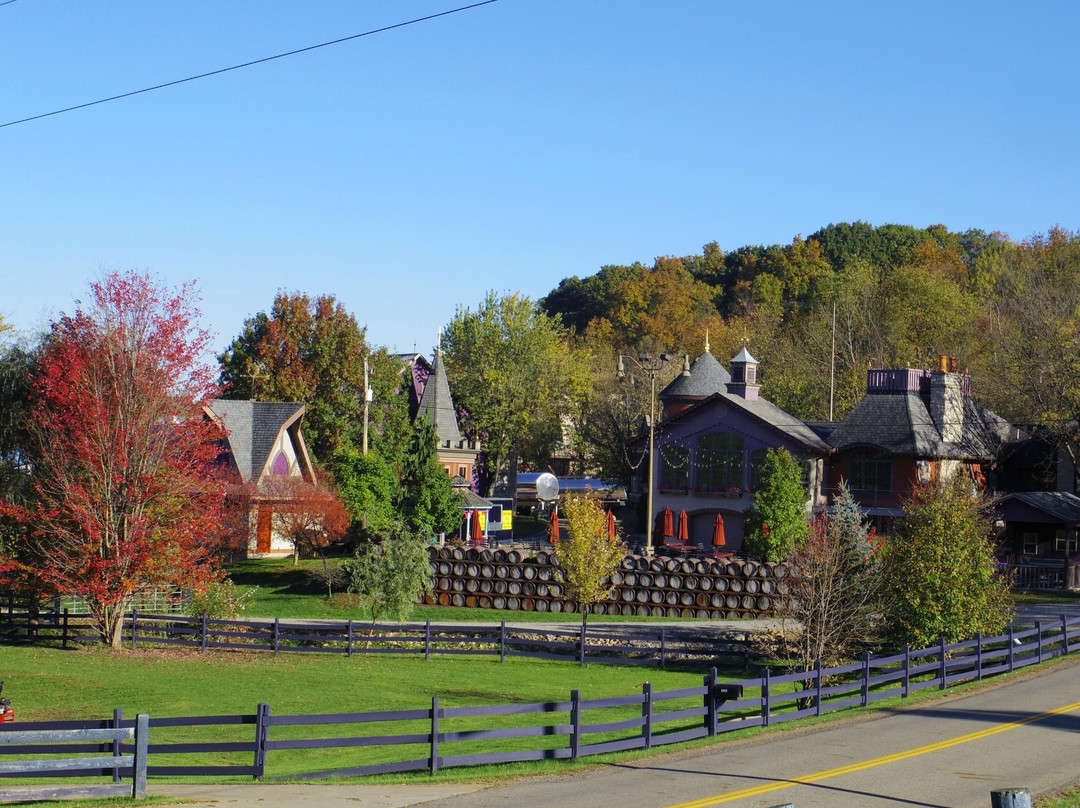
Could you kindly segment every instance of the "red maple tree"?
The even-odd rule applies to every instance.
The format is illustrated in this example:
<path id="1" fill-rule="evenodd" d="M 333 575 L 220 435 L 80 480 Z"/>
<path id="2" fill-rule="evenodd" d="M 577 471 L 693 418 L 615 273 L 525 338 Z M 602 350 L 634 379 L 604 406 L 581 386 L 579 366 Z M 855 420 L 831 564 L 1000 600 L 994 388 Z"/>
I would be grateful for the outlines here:
<path id="1" fill-rule="evenodd" d="M 218 574 L 214 557 L 225 494 L 225 479 L 219 468 L 221 428 L 203 416 L 202 403 L 216 394 L 212 370 L 201 361 L 208 352 L 209 335 L 197 327 L 194 288 L 189 284 L 174 292 L 163 288 L 144 273 L 114 273 L 91 285 L 90 303 L 55 323 L 45 341 L 32 378 L 31 430 L 35 457 L 32 475 L 37 500 L 20 515 L 29 528 L 10 574 L 31 574 L 51 593 L 83 596 L 103 640 L 116 647 L 120 646 L 124 616 L 137 589 L 166 584 L 197 586 Z"/>

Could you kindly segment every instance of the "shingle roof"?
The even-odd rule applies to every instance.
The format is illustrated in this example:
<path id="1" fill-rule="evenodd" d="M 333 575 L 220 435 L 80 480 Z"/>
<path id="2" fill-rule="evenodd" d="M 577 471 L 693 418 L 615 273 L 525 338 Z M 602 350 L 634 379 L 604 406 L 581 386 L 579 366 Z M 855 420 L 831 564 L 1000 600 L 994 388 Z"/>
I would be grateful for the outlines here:
<path id="1" fill-rule="evenodd" d="M 446 376 L 444 365 L 441 355 L 436 355 L 433 369 L 426 382 L 419 406 L 418 415 L 425 415 L 433 425 L 441 442 L 457 443 L 462 440 L 458 424 L 457 417 Z"/>
<path id="2" fill-rule="evenodd" d="M 236 400 L 215 399 L 209 402 L 208 407 L 214 416 L 221 421 L 229 432 L 229 448 L 243 482 L 257 481 L 263 470 L 280 433 L 303 415 L 305 408 L 302 403 L 260 402 Z"/>
<path id="3" fill-rule="evenodd" d="M 891 453 L 925 457 L 986 458 L 993 456 L 1002 443 L 1008 439 L 1011 428 L 1008 422 L 964 396 L 964 420 L 962 438 L 958 443 L 945 443 L 933 420 L 925 397 L 915 392 L 868 393 L 829 436 L 829 441 L 837 450 L 858 445 L 878 447 Z"/>
<path id="4" fill-rule="evenodd" d="M 1002 502 L 1015 499 L 1050 516 L 1063 523 L 1080 523 L 1080 498 L 1071 493 L 1051 491 L 1038 491 L 1034 492 L 1019 492 L 1008 495 L 1002 498 Z"/>
<path id="5" fill-rule="evenodd" d="M 731 382 L 731 375 L 710 352 L 706 351 L 692 362 L 689 376 L 680 374 L 658 394 L 661 399 L 677 397 L 706 397 L 716 393 L 726 393 L 726 385 Z"/>

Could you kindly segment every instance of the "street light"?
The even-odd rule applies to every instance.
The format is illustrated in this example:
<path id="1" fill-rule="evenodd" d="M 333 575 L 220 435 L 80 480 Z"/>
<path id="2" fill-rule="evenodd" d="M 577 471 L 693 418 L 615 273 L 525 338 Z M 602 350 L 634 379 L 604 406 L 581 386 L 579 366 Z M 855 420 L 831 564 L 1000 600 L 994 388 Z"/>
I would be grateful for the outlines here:
<path id="1" fill-rule="evenodd" d="M 652 535 L 653 528 L 654 446 L 656 398 L 656 375 L 663 365 L 672 358 L 670 354 L 662 353 L 656 359 L 647 353 L 640 353 L 636 359 L 630 355 L 618 357 L 617 377 L 621 379 L 626 377 L 624 358 L 629 360 L 649 376 L 650 382 L 649 445 L 648 456 L 647 509 L 645 554 L 650 557 L 653 553 Z"/>

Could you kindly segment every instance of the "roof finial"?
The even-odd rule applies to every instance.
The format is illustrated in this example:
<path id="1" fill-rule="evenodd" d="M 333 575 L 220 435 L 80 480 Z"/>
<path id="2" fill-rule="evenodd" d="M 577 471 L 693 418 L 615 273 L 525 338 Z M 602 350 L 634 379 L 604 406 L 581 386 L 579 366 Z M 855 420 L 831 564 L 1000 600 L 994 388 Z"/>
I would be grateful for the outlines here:
<path id="1" fill-rule="evenodd" d="M 441 329 L 437 336 L 437 341 L 436 356 L 441 358 L 442 354 L 441 340 L 442 336 Z"/>
<path id="2" fill-rule="evenodd" d="M 711 353 L 710 348 L 709 332 L 709 328 L 707 326 L 706 330 L 705 341 L 705 353 Z"/>

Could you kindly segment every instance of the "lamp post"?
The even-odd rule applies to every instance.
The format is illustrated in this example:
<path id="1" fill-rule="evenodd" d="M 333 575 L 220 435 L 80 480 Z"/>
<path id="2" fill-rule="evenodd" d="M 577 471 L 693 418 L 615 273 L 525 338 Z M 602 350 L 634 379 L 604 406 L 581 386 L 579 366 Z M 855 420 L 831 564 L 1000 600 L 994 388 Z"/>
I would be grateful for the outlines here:
<path id="1" fill-rule="evenodd" d="M 642 353 L 637 357 L 620 355 L 618 359 L 617 378 L 625 378 L 626 374 L 624 359 L 628 359 L 649 376 L 650 382 L 649 443 L 648 455 L 647 508 L 645 554 L 650 557 L 653 553 L 653 514 L 654 460 L 656 393 L 656 375 L 663 365 L 672 358 L 670 354 L 662 353 L 656 358 L 647 353 Z"/>

